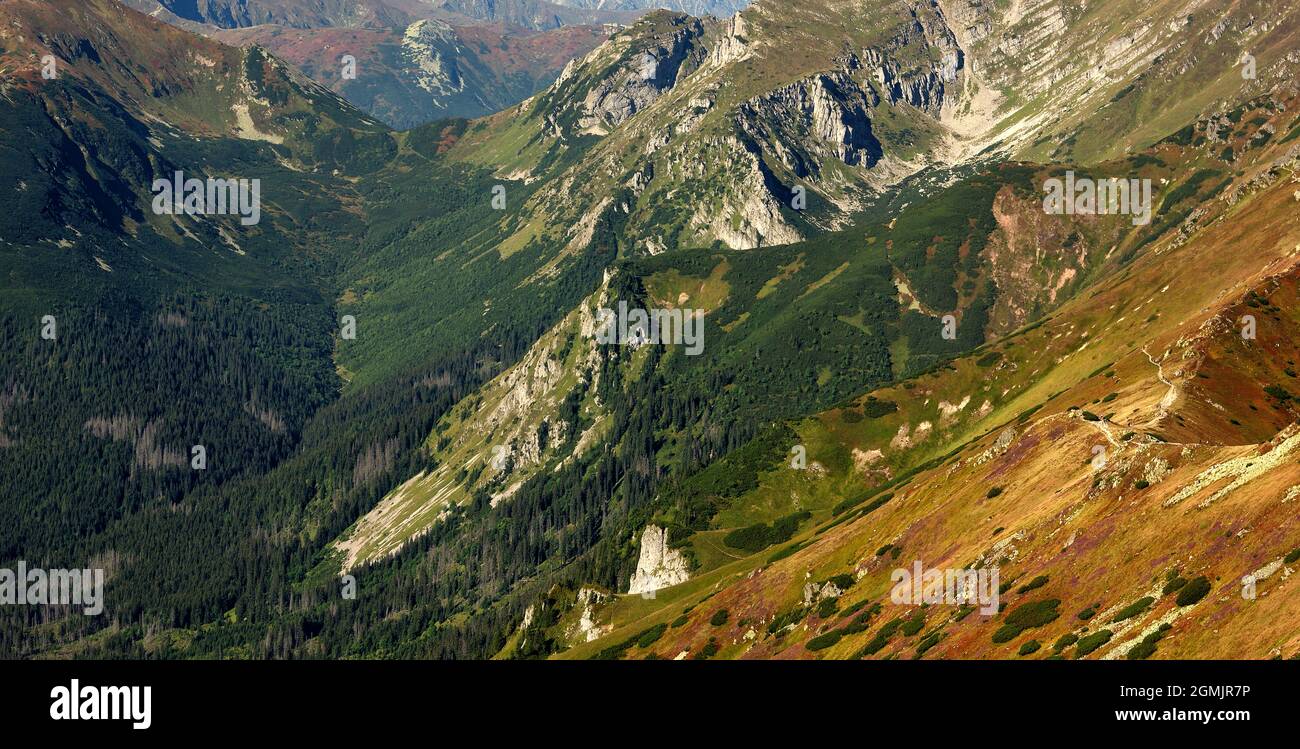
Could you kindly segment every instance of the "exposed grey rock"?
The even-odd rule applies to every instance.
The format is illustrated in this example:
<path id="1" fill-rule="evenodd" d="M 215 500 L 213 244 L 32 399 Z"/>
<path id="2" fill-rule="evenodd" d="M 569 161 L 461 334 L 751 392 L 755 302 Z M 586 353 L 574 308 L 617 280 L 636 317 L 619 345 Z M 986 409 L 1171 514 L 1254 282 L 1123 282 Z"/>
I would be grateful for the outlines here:
<path id="1" fill-rule="evenodd" d="M 421 20 L 410 25 L 404 32 L 402 43 L 402 53 L 411 69 L 416 70 L 415 84 L 436 97 L 461 92 L 466 86 L 458 65 L 458 42 L 454 30 L 447 24 L 434 20 Z"/>
<path id="2" fill-rule="evenodd" d="M 679 28 L 656 46 L 635 52 L 612 73 L 589 90 L 581 105 L 583 113 L 578 122 L 580 128 L 587 131 L 601 132 L 613 129 L 644 109 L 675 84 L 685 63 L 705 31 L 699 20 L 682 18 Z"/>
<path id="3" fill-rule="evenodd" d="M 772 91 L 742 104 L 737 115 L 737 127 L 755 143 L 768 145 L 787 168 L 800 177 L 820 174 L 822 160 L 831 156 L 851 166 L 872 167 L 883 155 L 882 145 L 872 131 L 869 109 L 879 103 L 879 99 L 871 89 L 864 89 L 843 70 L 818 75 Z"/>
<path id="4" fill-rule="evenodd" d="M 668 538 L 666 530 L 654 525 L 648 525 L 643 532 L 640 545 L 640 556 L 636 571 L 631 579 L 628 594 L 648 593 L 685 582 L 689 577 L 689 563 L 682 553 L 668 546 Z"/>
<path id="5" fill-rule="evenodd" d="M 552 0 L 555 4 L 567 7 L 609 11 L 614 10 L 633 11 L 659 8 L 683 12 L 695 16 L 713 15 L 719 17 L 729 16 L 743 9 L 749 4 L 749 0 Z"/>

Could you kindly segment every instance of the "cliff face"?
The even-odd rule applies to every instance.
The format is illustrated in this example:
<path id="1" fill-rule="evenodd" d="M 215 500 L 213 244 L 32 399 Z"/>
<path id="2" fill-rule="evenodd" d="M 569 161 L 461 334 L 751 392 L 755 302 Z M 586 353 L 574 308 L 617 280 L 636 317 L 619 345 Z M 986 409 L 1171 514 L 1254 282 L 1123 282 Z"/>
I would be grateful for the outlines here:
<path id="1" fill-rule="evenodd" d="M 579 589 L 576 595 L 575 606 L 579 608 L 580 613 L 577 622 L 571 626 L 566 633 L 570 641 L 581 642 L 589 642 L 597 639 L 607 634 L 613 628 L 609 625 L 598 623 L 595 609 L 608 600 L 608 595 L 593 588 L 584 587 Z"/>
<path id="2" fill-rule="evenodd" d="M 582 115 L 577 122 L 583 132 L 605 134 L 644 109 L 664 92 L 672 88 L 676 83 L 684 65 L 698 48 L 698 43 L 705 30 L 699 20 L 683 18 L 679 27 L 661 39 L 652 39 L 643 49 L 635 50 L 610 73 L 589 90 L 582 102 Z"/>
<path id="3" fill-rule="evenodd" d="M 566 144 L 581 135 L 605 136 L 645 109 L 699 66 L 706 56 L 705 35 L 716 23 L 664 12 L 656 12 L 632 29 L 615 35 L 609 41 L 582 57 L 569 62 L 549 89 L 522 106 L 531 121 L 549 137 Z"/>
<path id="4" fill-rule="evenodd" d="M 689 562 L 682 553 L 668 546 L 668 538 L 666 530 L 654 525 L 648 525 L 643 532 L 640 545 L 640 555 L 636 571 L 631 579 L 628 594 L 648 594 L 660 589 L 679 584 L 689 579 Z"/>
<path id="5" fill-rule="evenodd" d="M 778 144 L 796 143 L 807 147 L 799 149 L 781 148 L 774 153 L 784 166 L 800 178 L 821 172 L 821 163 L 828 158 L 834 158 L 847 165 L 870 168 L 884 155 L 881 143 L 872 132 L 869 109 L 879 103 L 879 97 L 872 91 L 860 86 L 841 70 L 816 76 L 781 88 L 745 103 L 738 112 L 737 123 L 742 131 L 758 142 Z"/>

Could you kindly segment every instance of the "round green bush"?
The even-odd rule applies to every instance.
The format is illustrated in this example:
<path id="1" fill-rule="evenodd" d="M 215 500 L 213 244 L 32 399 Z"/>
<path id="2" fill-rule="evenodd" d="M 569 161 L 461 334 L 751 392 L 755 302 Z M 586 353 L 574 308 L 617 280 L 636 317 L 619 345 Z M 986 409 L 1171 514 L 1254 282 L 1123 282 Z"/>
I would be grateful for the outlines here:
<path id="1" fill-rule="evenodd" d="M 1082 638 L 1078 642 L 1076 652 L 1076 658 L 1082 658 L 1109 642 L 1113 635 L 1111 631 L 1106 628 L 1095 633 Z"/>
<path id="2" fill-rule="evenodd" d="M 1156 600 L 1152 596 L 1147 596 L 1126 607 L 1119 612 L 1112 618 L 1111 623 L 1123 621 L 1138 615 L 1146 611 L 1149 606 Z"/>
<path id="3" fill-rule="evenodd" d="M 830 632 L 817 636 L 809 640 L 804 647 L 812 652 L 830 647 L 838 643 L 842 638 L 842 633 L 838 629 Z"/>
<path id="4" fill-rule="evenodd" d="M 1211 589 L 1211 584 L 1206 576 L 1199 576 L 1189 582 L 1180 590 L 1176 599 L 1177 606 L 1188 606 L 1197 603 L 1209 593 Z"/>
<path id="5" fill-rule="evenodd" d="M 1057 609 L 1060 603 L 1059 599 L 1049 599 L 1022 604 L 1007 615 L 1003 626 L 995 632 L 992 639 L 994 643 L 1001 643 L 1008 642 L 1027 629 L 1044 625 L 1053 621 L 1059 617 Z"/>
<path id="6" fill-rule="evenodd" d="M 1053 645 L 1053 650 L 1057 653 L 1059 653 L 1071 645 L 1075 644 L 1079 639 L 1077 635 L 1072 632 L 1067 632 L 1060 637 Z"/>
<path id="7" fill-rule="evenodd" d="M 710 639 L 701 650 L 696 653 L 692 658 L 699 660 L 710 658 L 715 655 L 720 651 L 720 647 L 715 639 Z"/>
<path id="8" fill-rule="evenodd" d="M 924 616 L 919 610 L 916 615 L 902 623 L 900 629 L 906 637 L 910 637 L 918 633 L 924 627 L 925 621 Z"/>

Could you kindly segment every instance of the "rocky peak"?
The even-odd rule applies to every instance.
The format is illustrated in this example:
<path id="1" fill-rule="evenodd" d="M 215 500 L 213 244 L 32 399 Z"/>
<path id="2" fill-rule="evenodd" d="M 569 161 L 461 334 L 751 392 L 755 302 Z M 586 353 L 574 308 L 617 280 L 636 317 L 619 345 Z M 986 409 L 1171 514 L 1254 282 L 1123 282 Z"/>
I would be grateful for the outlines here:
<path id="1" fill-rule="evenodd" d="M 702 22 L 682 15 L 663 14 L 653 34 L 641 35 L 640 27 L 634 27 L 627 38 L 617 38 L 610 44 L 625 47 L 617 62 L 605 74 L 598 78 L 582 100 L 578 125 L 582 131 L 604 135 L 644 109 L 677 83 L 686 62 L 700 51 L 699 43 L 705 32 Z M 566 75 L 572 75 L 572 70 L 566 70 Z"/>
<path id="2" fill-rule="evenodd" d="M 461 57 L 455 32 L 449 25 L 436 20 L 427 19 L 417 21 L 406 28 L 402 40 L 402 54 L 415 72 L 415 84 L 434 95 L 457 93 L 464 89 L 465 84 L 457 62 Z"/>

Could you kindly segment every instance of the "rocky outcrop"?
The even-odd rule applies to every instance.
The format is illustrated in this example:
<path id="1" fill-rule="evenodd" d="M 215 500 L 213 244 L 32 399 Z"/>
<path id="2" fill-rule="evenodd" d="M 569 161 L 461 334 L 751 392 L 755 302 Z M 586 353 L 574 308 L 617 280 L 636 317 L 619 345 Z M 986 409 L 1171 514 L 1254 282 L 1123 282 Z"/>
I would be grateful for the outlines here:
<path id="1" fill-rule="evenodd" d="M 413 73 L 415 85 L 436 97 L 451 95 L 461 91 L 466 87 L 458 66 L 457 38 L 453 28 L 437 20 L 421 20 L 412 24 L 405 30 L 402 41 L 402 54 Z"/>
<path id="2" fill-rule="evenodd" d="M 972 45 L 992 33 L 994 29 L 993 3 L 982 0 L 939 0 L 938 4 L 941 8 L 944 16 L 957 39 L 964 46 Z"/>
<path id="3" fill-rule="evenodd" d="M 774 192 L 783 189 L 771 176 L 759 154 L 746 148 L 744 143 L 734 137 L 707 142 L 704 150 L 726 155 L 725 159 L 730 165 L 718 207 L 702 204 L 693 206 L 688 225 L 703 237 L 716 238 L 732 249 L 748 249 L 800 241 L 804 235 L 784 217 Z M 717 179 L 715 175 L 709 175 L 706 161 L 696 160 L 682 166 L 684 176 L 701 184 Z"/>
<path id="4" fill-rule="evenodd" d="M 935 38 L 942 56 L 917 70 L 909 70 L 878 50 L 866 50 L 862 63 L 869 69 L 890 104 L 904 102 L 937 118 L 949 98 L 947 87 L 957 82 L 965 64 L 965 54 L 956 44 L 950 33 Z"/>
<path id="5" fill-rule="evenodd" d="M 542 136 L 555 140 L 555 153 L 582 144 L 575 136 L 596 135 L 605 139 L 584 165 L 534 201 L 538 209 L 569 214 L 574 193 L 592 192 L 591 206 L 601 199 L 592 185 L 622 185 L 635 200 L 620 208 L 628 216 L 627 232 L 641 235 L 635 252 L 649 256 L 679 246 L 708 246 L 717 241 L 734 250 L 801 242 L 811 231 L 841 228 L 880 189 L 913 173 L 920 163 L 914 157 L 936 148 L 945 132 L 941 115 L 958 108 L 968 61 L 938 5 L 924 4 L 895 13 L 882 22 L 890 31 L 867 34 L 796 75 L 771 79 L 772 86 L 751 87 L 747 60 L 761 59 L 770 51 L 764 41 L 772 31 L 763 5 L 726 20 L 700 20 L 665 12 L 653 12 L 565 70 L 550 89 L 525 108 L 525 115 L 539 118 Z M 565 251 L 576 251 L 589 241 L 588 232 L 573 232 Z M 594 215 L 589 211 L 568 224 L 581 227 Z M 875 110 L 895 108 L 906 122 L 896 116 Z M 746 80 L 744 88 L 728 82 Z"/>
<path id="6" fill-rule="evenodd" d="M 1254 450 L 1212 466 L 1203 471 L 1174 495 L 1164 501 L 1163 506 L 1169 508 L 1213 485 L 1221 488 L 1200 502 L 1196 507 L 1203 509 L 1257 478 L 1271 471 L 1289 458 L 1300 446 L 1300 428 L 1292 424 L 1274 438 L 1275 445 L 1269 445 L 1269 449 L 1261 455 Z"/>
<path id="7" fill-rule="evenodd" d="M 614 71 L 597 82 L 587 93 L 582 102 L 578 126 L 584 132 L 605 134 L 647 107 L 663 93 L 675 85 L 686 61 L 697 48 L 698 42 L 704 31 L 700 20 L 681 17 L 673 19 L 674 31 L 661 37 L 650 37 L 650 43 L 639 49 L 631 49 Z"/>
<path id="8" fill-rule="evenodd" d="M 843 595 L 844 590 L 833 582 L 828 581 L 823 584 L 811 582 L 805 584 L 802 591 L 803 606 L 808 607 L 825 599 L 838 598 Z"/>
<path id="9" fill-rule="evenodd" d="M 722 32 L 710 52 L 709 61 L 710 65 L 719 67 L 745 58 L 750 55 L 750 48 L 746 38 L 746 23 L 743 15 L 737 14 L 724 24 Z"/>
<path id="10" fill-rule="evenodd" d="M 608 595 L 593 588 L 583 587 L 577 592 L 576 605 L 583 607 L 579 619 L 567 636 L 572 642 L 589 642 L 607 634 L 612 630 L 612 626 L 607 624 L 603 625 L 597 622 L 595 609 L 608 599 Z"/>
<path id="11" fill-rule="evenodd" d="M 640 555 L 636 571 L 631 579 L 628 594 L 650 593 L 656 590 L 679 584 L 689 579 L 689 562 L 682 553 L 668 546 L 668 535 L 666 530 L 654 525 L 648 525 L 643 532 L 640 545 Z"/>
<path id="12" fill-rule="evenodd" d="M 873 91 L 863 88 L 843 70 L 814 76 L 774 90 L 743 104 L 737 114 L 737 128 L 752 141 L 771 145 L 777 158 L 798 177 L 820 175 L 822 162 L 833 157 L 850 166 L 872 167 L 883 157 L 882 145 L 873 132 L 868 110 L 880 102 Z"/>

